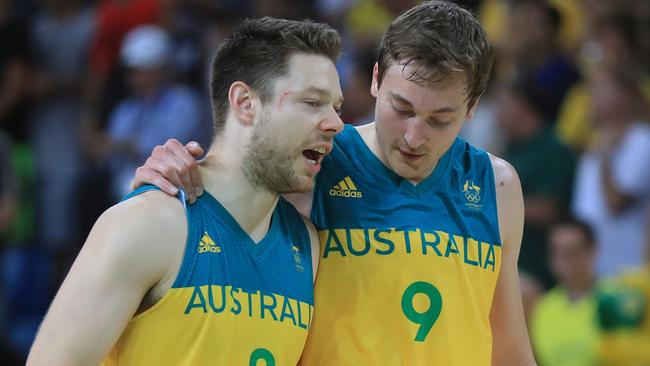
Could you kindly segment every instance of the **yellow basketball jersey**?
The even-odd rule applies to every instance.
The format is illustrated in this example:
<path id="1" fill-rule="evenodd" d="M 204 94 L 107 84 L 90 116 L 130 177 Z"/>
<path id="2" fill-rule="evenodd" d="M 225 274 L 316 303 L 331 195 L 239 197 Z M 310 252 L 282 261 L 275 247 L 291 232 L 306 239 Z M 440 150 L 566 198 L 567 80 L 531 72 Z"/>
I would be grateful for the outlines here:
<path id="1" fill-rule="evenodd" d="M 299 360 L 310 326 L 313 307 L 312 271 L 309 235 L 301 218 L 292 206 L 281 198 L 273 215 L 271 227 L 263 240 L 255 244 L 221 205 L 207 191 L 195 204 L 186 206 L 189 226 L 188 239 L 179 273 L 171 289 L 152 307 L 131 319 L 103 365 L 295 365 Z M 135 194 L 151 188 L 146 187 Z"/>
<path id="2" fill-rule="evenodd" d="M 441 365 L 449 366 L 491 365 L 492 336 L 489 319 L 493 296 L 501 265 L 501 247 L 499 235 L 493 172 L 488 155 L 458 139 L 441 159 L 435 171 L 423 183 L 413 185 L 385 167 L 367 147 L 353 128 L 347 127 L 335 140 L 335 149 L 325 160 L 317 182 L 312 218 L 319 231 L 321 243 L 320 262 L 315 291 L 316 310 L 302 361 L 304 365 Z"/>

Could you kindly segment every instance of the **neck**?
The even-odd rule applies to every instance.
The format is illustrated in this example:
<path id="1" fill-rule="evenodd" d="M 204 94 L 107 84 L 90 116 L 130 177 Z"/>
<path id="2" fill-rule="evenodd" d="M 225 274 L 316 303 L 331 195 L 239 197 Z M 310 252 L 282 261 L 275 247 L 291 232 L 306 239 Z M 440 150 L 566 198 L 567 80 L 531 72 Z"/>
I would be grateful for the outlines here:
<path id="1" fill-rule="evenodd" d="M 593 284 L 592 276 L 587 276 L 587 277 L 566 283 L 565 282 L 564 286 L 567 292 L 571 301 L 577 301 L 584 297 L 591 289 Z"/>
<path id="2" fill-rule="evenodd" d="M 242 141 L 235 138 L 217 140 L 201 164 L 200 170 L 205 189 L 220 202 L 220 203 L 233 217 L 246 233 L 257 243 L 265 236 L 269 229 L 272 215 L 278 200 L 278 194 L 266 190 L 252 185 L 242 171 L 242 158 L 244 150 L 241 144 L 236 144 L 232 141 Z"/>
<path id="3" fill-rule="evenodd" d="M 386 162 L 380 147 L 379 144 L 376 131 L 375 122 L 372 122 L 361 126 L 355 127 L 364 142 L 375 156 L 380 160 L 386 164 Z"/>

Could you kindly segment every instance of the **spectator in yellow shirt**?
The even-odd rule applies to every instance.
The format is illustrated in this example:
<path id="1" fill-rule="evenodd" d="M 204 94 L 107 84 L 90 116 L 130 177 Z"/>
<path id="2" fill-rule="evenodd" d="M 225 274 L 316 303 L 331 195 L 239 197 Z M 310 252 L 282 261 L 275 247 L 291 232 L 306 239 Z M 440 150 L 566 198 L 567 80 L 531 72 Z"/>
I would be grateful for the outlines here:
<path id="1" fill-rule="evenodd" d="M 550 258 L 552 270 L 558 281 L 558 285 L 545 294 L 539 301 L 532 314 L 531 329 L 531 338 L 539 365 L 544 366 L 586 366 L 595 365 L 598 357 L 598 329 L 595 316 L 596 304 L 592 293 L 595 278 L 594 269 L 594 261 L 595 247 L 592 229 L 586 224 L 576 220 L 567 220 L 556 225 L 552 228 L 549 238 Z"/>

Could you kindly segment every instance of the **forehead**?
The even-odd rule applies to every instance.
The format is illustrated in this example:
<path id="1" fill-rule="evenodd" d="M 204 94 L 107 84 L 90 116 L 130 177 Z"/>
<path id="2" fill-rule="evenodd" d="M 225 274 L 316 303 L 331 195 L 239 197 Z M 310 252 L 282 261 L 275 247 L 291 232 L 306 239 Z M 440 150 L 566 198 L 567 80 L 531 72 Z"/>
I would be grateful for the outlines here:
<path id="1" fill-rule="evenodd" d="M 417 67 L 394 63 L 385 72 L 380 88 L 385 88 L 390 92 L 399 94 L 407 99 L 416 106 L 433 108 L 444 107 L 453 107 L 458 108 L 464 105 L 466 100 L 466 76 L 465 72 L 453 72 L 434 82 L 424 82 L 412 81 L 407 79 L 416 72 L 417 74 Z"/>
<path id="2" fill-rule="evenodd" d="M 551 244 L 553 248 L 581 247 L 586 239 L 583 232 L 579 228 L 571 226 L 562 226 L 554 229 L 551 233 Z"/>
<path id="3" fill-rule="evenodd" d="M 328 92 L 333 97 L 339 99 L 342 97 L 338 74 L 334 64 L 330 59 L 322 55 L 302 54 L 291 54 L 288 63 L 288 74 L 285 76 L 276 80 L 274 87 L 275 94 L 287 92 L 291 92 L 298 93 L 302 91 L 318 89 Z"/>

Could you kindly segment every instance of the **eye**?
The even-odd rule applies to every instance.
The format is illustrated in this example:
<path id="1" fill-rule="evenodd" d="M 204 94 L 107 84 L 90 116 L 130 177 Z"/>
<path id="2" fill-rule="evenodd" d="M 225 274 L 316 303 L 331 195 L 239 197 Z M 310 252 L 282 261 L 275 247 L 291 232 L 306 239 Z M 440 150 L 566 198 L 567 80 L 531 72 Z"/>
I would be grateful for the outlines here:
<path id="1" fill-rule="evenodd" d="M 340 106 L 334 106 L 334 109 L 338 116 L 341 116 L 342 113 L 341 108 Z"/>
<path id="2" fill-rule="evenodd" d="M 316 107 L 317 108 L 321 106 L 322 104 L 319 100 L 307 99 L 309 100 L 304 100 L 304 103 L 312 107 Z"/>
<path id="3" fill-rule="evenodd" d="M 414 115 L 412 111 L 408 110 L 400 109 L 394 106 L 393 105 L 393 110 L 399 115 L 407 117 L 411 117 Z"/>
<path id="4" fill-rule="evenodd" d="M 428 124 L 433 127 L 439 127 L 439 128 L 448 126 L 451 122 L 438 120 L 430 118 L 426 120 Z"/>

